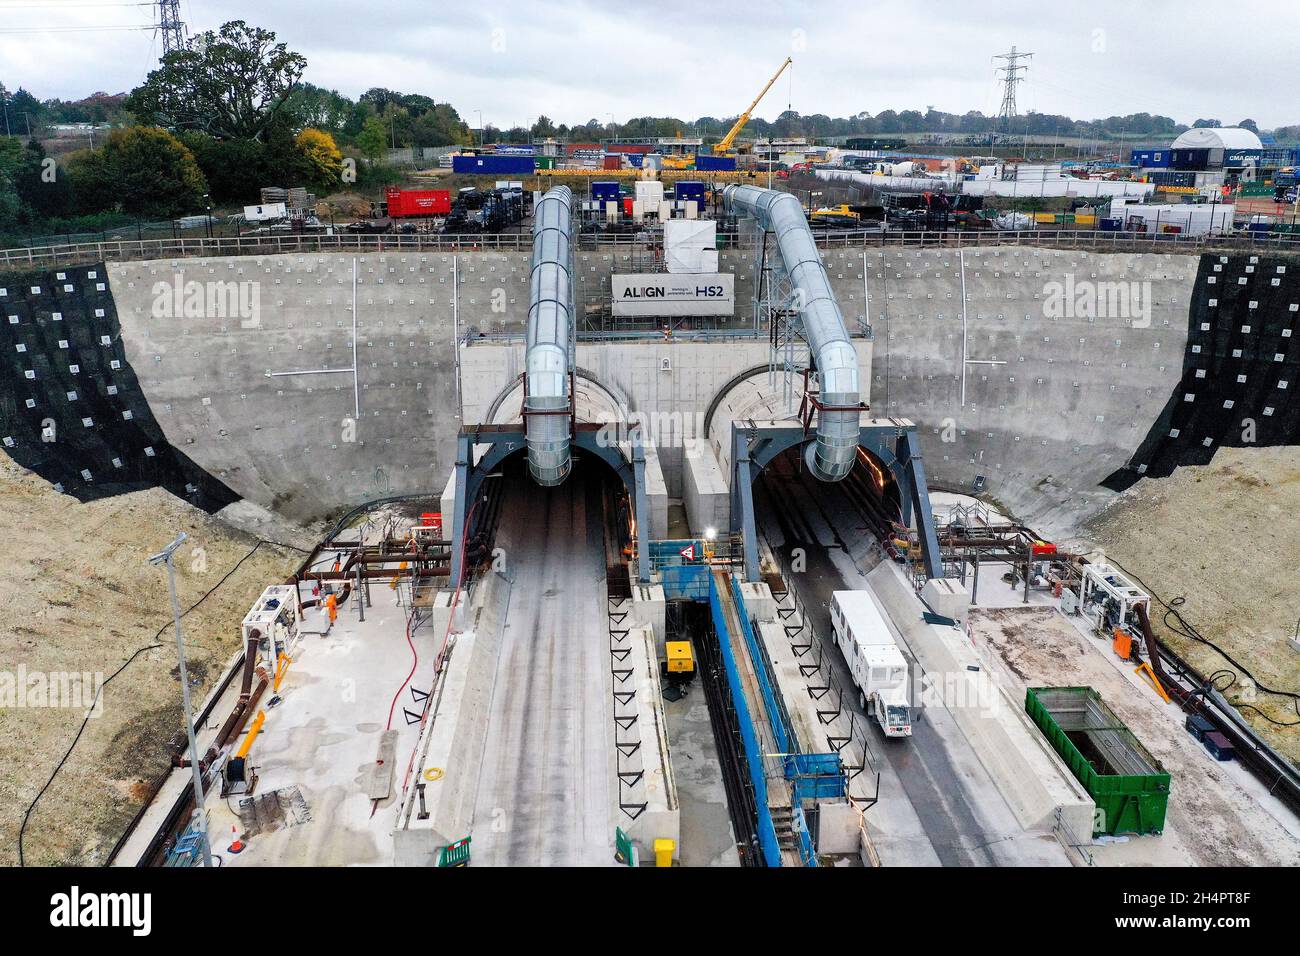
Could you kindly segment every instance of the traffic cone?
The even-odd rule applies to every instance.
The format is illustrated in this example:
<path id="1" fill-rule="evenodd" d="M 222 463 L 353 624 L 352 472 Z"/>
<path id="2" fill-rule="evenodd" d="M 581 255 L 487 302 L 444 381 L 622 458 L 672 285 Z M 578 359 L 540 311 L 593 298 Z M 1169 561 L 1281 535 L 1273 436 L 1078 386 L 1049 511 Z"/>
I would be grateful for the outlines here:
<path id="1" fill-rule="evenodd" d="M 228 852 L 235 854 L 242 852 L 244 845 L 239 836 L 236 825 L 232 825 L 232 842 L 228 848 Z"/>

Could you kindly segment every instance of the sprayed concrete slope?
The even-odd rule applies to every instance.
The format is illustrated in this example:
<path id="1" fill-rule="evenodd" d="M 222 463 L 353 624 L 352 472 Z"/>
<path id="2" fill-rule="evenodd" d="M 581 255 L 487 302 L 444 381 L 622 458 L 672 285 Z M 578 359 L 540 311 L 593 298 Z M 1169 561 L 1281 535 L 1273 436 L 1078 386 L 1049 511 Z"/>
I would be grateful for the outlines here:
<path id="1" fill-rule="evenodd" d="M 1054 531 L 1069 527 L 1112 497 L 1099 483 L 1130 460 L 1180 377 L 1197 257 L 1158 254 L 1117 254 L 1011 247 L 967 250 L 823 249 L 830 279 L 851 328 L 869 321 L 876 341 L 858 346 L 876 414 L 911 418 L 920 424 L 929 475 L 935 487 L 971 492 L 982 477 L 983 490 L 1019 517 Z M 346 372 L 269 378 L 267 372 L 351 367 L 353 255 L 312 255 L 116 263 L 108 268 L 128 355 L 167 439 L 239 494 L 302 521 L 372 496 L 441 489 L 453 460 L 458 415 L 453 367 L 452 254 L 387 253 L 357 256 L 358 376 Z M 732 376 L 767 361 L 766 338 L 756 342 L 581 345 L 577 363 L 638 412 L 679 414 L 687 423 L 706 410 Z M 461 333 L 521 332 L 527 314 L 527 253 L 460 252 L 458 259 Z M 156 283 L 224 280 L 260 282 L 260 319 L 158 317 Z M 477 422 L 520 369 L 519 348 L 474 339 L 462 352 L 465 421 Z M 1150 315 L 1044 315 L 1053 282 L 1139 282 Z M 580 251 L 575 259 L 580 304 L 607 293 L 610 273 L 644 267 L 632 252 Z M 720 266 L 737 274 L 737 330 L 751 326 L 753 253 L 731 249 Z M 682 494 L 681 449 L 660 450 L 670 495 Z M 357 400 L 362 411 L 353 436 L 346 432 Z"/>

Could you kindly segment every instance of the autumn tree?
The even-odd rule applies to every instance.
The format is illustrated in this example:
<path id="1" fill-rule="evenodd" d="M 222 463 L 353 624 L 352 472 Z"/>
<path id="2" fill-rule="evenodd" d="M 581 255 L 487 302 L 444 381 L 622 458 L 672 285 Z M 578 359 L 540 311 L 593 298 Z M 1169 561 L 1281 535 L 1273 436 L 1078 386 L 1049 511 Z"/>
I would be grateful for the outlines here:
<path id="1" fill-rule="evenodd" d="M 125 106 L 144 124 L 168 124 L 177 129 L 197 129 L 220 139 L 263 139 L 265 132 L 285 106 L 306 67 L 306 59 L 275 40 L 275 33 L 232 20 L 216 31 L 207 31 L 190 39 L 184 48 L 164 55 L 161 66 L 149 74 L 143 85 L 132 91 Z"/>

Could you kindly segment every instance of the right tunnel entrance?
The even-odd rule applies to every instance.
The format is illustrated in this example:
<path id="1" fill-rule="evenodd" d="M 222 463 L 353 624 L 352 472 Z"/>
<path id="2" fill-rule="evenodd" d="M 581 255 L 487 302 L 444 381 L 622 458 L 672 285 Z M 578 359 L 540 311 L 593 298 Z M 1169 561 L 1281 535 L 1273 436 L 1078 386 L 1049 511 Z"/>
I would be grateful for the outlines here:
<path id="1" fill-rule="evenodd" d="M 855 465 L 841 482 L 821 482 L 807 467 L 803 446 L 796 446 L 779 453 L 760 473 L 754 485 L 756 519 L 770 533 L 778 528 L 785 548 L 839 548 L 856 560 L 871 553 L 876 542 L 892 558 L 904 557 L 908 532 L 902 509 L 902 492 L 891 469 L 870 450 L 859 445 Z"/>

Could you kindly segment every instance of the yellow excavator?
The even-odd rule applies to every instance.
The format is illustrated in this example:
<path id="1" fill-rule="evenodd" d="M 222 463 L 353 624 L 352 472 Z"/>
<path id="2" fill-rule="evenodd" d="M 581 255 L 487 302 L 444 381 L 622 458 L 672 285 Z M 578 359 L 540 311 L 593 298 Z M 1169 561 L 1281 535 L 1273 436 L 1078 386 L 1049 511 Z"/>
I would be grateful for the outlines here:
<path id="1" fill-rule="evenodd" d="M 776 72 L 762 89 L 754 100 L 740 116 L 722 140 L 712 146 L 712 151 L 715 156 L 726 155 L 730 153 L 733 143 L 748 121 L 753 111 L 771 87 L 785 70 L 793 61 L 788 56 Z"/>

